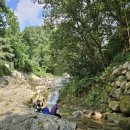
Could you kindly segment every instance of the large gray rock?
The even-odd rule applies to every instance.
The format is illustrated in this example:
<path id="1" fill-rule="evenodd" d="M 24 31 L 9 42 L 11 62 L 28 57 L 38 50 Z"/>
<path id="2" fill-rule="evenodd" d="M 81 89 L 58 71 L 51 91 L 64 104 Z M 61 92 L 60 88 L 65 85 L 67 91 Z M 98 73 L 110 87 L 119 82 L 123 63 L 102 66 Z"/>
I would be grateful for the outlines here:
<path id="1" fill-rule="evenodd" d="M 120 109 L 123 114 L 130 115 L 130 96 L 122 96 L 120 99 Z"/>
<path id="2" fill-rule="evenodd" d="M 113 70 L 112 75 L 116 76 L 120 76 L 119 75 L 121 71 L 121 69 L 119 68 L 117 68 Z"/>
<path id="3" fill-rule="evenodd" d="M 130 82 L 126 83 L 124 91 L 124 95 L 130 95 Z"/>
<path id="4" fill-rule="evenodd" d="M 117 101 L 112 101 L 109 103 L 109 107 L 112 111 L 116 112 L 120 112 L 119 102 Z"/>
<path id="5" fill-rule="evenodd" d="M 0 123 L 0 130 L 75 130 L 76 128 L 76 123 L 68 122 L 66 120 L 58 118 L 58 117 L 50 115 L 45 115 L 37 113 L 38 114 L 34 114 L 20 115 L 22 116 L 18 115 L 9 115 L 1 122 Z"/>
<path id="6" fill-rule="evenodd" d="M 121 74 L 125 76 L 127 72 L 126 68 L 125 70 L 122 70 Z"/>
<path id="7" fill-rule="evenodd" d="M 125 63 L 124 63 L 122 67 L 123 69 L 127 69 L 128 67 L 128 62 L 127 62 Z"/>
<path id="8" fill-rule="evenodd" d="M 127 82 L 125 86 L 125 88 L 130 88 L 130 82 Z"/>
<path id="9" fill-rule="evenodd" d="M 126 89 L 125 88 L 124 94 L 126 95 L 130 95 L 130 88 Z"/>
<path id="10" fill-rule="evenodd" d="M 120 87 L 123 88 L 124 88 L 127 82 L 126 80 L 122 81 L 121 80 Z"/>
<path id="11" fill-rule="evenodd" d="M 117 86 L 116 85 L 115 81 L 114 83 L 113 81 L 110 85 L 113 87 Z"/>
<path id="12" fill-rule="evenodd" d="M 121 75 L 121 77 L 120 75 L 118 79 L 120 80 L 118 81 L 122 81 L 126 79 L 126 77 Z"/>
<path id="13" fill-rule="evenodd" d="M 130 70 L 130 61 L 128 64 L 128 70 Z"/>
<path id="14" fill-rule="evenodd" d="M 126 74 L 127 80 L 130 80 L 130 72 L 129 70 Z"/>
<path id="15" fill-rule="evenodd" d="M 72 113 L 73 117 L 75 117 L 75 118 L 80 116 L 80 114 L 81 116 L 83 112 L 81 111 L 76 111 Z"/>
<path id="16" fill-rule="evenodd" d="M 117 88 L 119 89 L 116 89 L 110 93 L 110 96 L 117 100 L 121 99 L 120 98 L 121 95 L 122 97 L 123 92 L 121 88 Z"/>
<path id="17" fill-rule="evenodd" d="M 115 83 L 117 87 L 119 87 L 121 83 L 120 81 L 116 81 Z"/>

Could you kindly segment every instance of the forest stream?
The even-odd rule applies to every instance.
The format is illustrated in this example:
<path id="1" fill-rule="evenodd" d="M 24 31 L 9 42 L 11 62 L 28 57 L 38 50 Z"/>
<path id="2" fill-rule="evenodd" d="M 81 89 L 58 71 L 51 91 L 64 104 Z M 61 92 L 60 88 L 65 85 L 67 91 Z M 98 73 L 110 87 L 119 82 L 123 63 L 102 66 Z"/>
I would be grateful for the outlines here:
<path id="1" fill-rule="evenodd" d="M 72 117 L 72 114 L 73 110 L 68 108 L 60 108 L 60 110 L 59 110 L 63 117 L 65 119 L 71 122 L 76 122 L 77 126 L 77 130 L 123 130 L 123 129 L 119 127 L 119 125 L 111 121 L 104 120 L 100 120 L 99 122 L 99 120 L 95 120 L 91 118 L 87 118 L 83 119 L 79 117 L 77 118 Z"/>

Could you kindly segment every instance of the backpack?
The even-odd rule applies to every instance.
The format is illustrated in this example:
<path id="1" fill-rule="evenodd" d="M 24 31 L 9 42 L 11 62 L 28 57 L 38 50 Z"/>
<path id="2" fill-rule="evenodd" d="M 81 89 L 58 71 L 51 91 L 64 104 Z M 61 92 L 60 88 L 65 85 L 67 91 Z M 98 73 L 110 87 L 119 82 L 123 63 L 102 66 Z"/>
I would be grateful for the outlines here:
<path id="1" fill-rule="evenodd" d="M 46 106 L 46 108 L 43 108 L 42 111 L 43 114 L 49 114 L 49 110 Z"/>

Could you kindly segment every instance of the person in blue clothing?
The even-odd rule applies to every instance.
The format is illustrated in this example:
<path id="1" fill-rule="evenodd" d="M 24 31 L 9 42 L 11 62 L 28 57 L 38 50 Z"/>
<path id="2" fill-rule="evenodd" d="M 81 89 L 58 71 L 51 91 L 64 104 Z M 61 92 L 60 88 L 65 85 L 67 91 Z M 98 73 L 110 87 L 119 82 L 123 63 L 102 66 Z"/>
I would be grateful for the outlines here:
<path id="1" fill-rule="evenodd" d="M 49 109 L 46 105 L 43 109 L 42 107 L 42 113 L 45 114 L 49 114 Z"/>
<path id="2" fill-rule="evenodd" d="M 42 112 L 44 114 L 49 114 L 49 110 L 44 101 L 44 99 L 42 103 L 39 99 L 38 99 L 34 105 L 33 105 L 35 108 L 36 109 L 35 112 Z"/>
<path id="3" fill-rule="evenodd" d="M 57 117 L 61 118 L 61 115 L 57 113 L 58 107 L 58 105 L 56 104 L 53 106 L 52 107 L 50 113 L 52 115 L 59 116 Z"/>

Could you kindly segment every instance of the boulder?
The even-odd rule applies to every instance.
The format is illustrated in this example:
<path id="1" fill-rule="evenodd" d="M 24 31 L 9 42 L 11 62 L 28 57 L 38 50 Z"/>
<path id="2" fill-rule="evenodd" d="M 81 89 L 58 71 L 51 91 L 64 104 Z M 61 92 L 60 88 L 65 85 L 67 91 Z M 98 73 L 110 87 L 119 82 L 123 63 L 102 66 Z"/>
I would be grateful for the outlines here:
<path id="1" fill-rule="evenodd" d="M 124 95 L 130 95 L 130 88 L 129 88 L 127 89 L 126 89 L 124 93 L 126 94 Z"/>
<path id="2" fill-rule="evenodd" d="M 122 70 L 121 74 L 124 75 L 126 74 L 127 70 L 125 69 L 126 70 Z"/>
<path id="3" fill-rule="evenodd" d="M 127 77 L 120 75 L 122 76 L 119 76 L 118 80 L 121 81 L 125 80 L 126 78 Z"/>
<path id="4" fill-rule="evenodd" d="M 130 61 L 128 64 L 128 70 L 130 70 Z"/>
<path id="5" fill-rule="evenodd" d="M 114 113 L 110 113 L 108 114 L 107 114 L 105 118 L 109 121 L 113 121 L 115 123 L 119 123 L 121 119 L 122 120 L 124 117 L 124 115 L 122 114 Z"/>
<path id="6" fill-rule="evenodd" d="M 117 68 L 113 70 L 112 75 L 117 76 L 119 76 L 121 69 L 119 68 Z"/>
<path id="7" fill-rule="evenodd" d="M 126 74 L 127 80 L 130 80 L 130 72 L 129 70 Z"/>
<path id="8" fill-rule="evenodd" d="M 81 111 L 76 111 L 72 113 L 73 117 L 75 118 L 80 116 L 80 114 L 81 116 L 83 112 Z"/>
<path id="9" fill-rule="evenodd" d="M 69 122 L 63 119 L 61 119 L 55 116 L 42 114 L 38 113 L 37 114 L 33 113 L 34 114 L 18 115 L 9 115 L 1 122 L 0 123 L 0 129 L 3 130 L 8 130 L 6 129 L 11 130 L 75 130 L 76 128 L 76 123 Z"/>
<path id="10" fill-rule="evenodd" d="M 125 88 L 130 88 L 130 82 L 127 82 L 125 86 Z"/>
<path id="11" fill-rule="evenodd" d="M 119 102 L 117 101 L 112 101 L 109 103 L 109 107 L 112 111 L 116 112 L 120 112 Z"/>
<path id="12" fill-rule="evenodd" d="M 130 96 L 128 95 L 126 96 L 121 96 L 120 101 L 120 109 L 123 114 L 130 115 Z"/>
<path id="13" fill-rule="evenodd" d="M 121 83 L 120 81 L 116 81 L 116 83 L 115 83 L 117 87 L 119 87 Z"/>
<path id="14" fill-rule="evenodd" d="M 127 69 L 128 67 L 128 62 L 127 62 L 125 63 L 124 63 L 122 67 L 123 69 Z"/>
<path id="15" fill-rule="evenodd" d="M 127 82 L 126 80 L 122 81 L 121 80 L 120 87 L 123 88 L 124 88 Z"/>
<path id="16" fill-rule="evenodd" d="M 110 96 L 117 100 L 121 99 L 120 98 L 121 95 L 122 97 L 123 92 L 121 88 L 120 88 L 113 90 L 110 94 Z"/>
<path id="17" fill-rule="evenodd" d="M 116 84 L 114 83 L 116 82 L 112 82 L 110 85 L 114 87 L 115 87 Z"/>
<path id="18" fill-rule="evenodd" d="M 130 83 L 128 83 L 125 88 L 124 91 L 124 95 L 130 95 Z"/>

